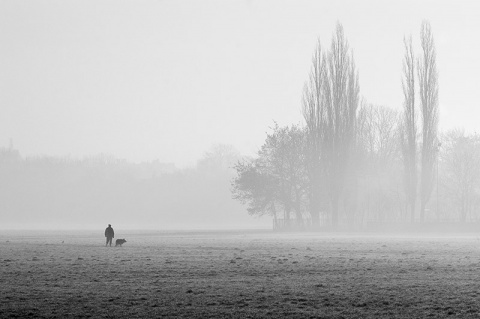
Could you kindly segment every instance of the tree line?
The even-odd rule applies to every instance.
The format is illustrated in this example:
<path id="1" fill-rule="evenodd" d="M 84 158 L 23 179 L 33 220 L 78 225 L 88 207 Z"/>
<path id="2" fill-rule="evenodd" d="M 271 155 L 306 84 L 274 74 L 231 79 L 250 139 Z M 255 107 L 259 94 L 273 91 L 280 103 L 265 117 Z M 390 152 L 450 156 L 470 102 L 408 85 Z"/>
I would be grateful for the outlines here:
<path id="1" fill-rule="evenodd" d="M 27 228 L 31 227 L 50 228 L 93 228 L 109 223 L 123 228 L 164 229 L 225 228 L 240 227 L 247 228 L 253 224 L 245 214 L 245 209 L 238 203 L 231 199 L 230 182 L 234 175 L 232 167 L 241 156 L 231 145 L 215 145 L 192 167 L 180 169 L 171 164 L 155 161 L 139 163 L 133 163 L 110 156 L 102 155 L 81 159 L 66 157 L 42 156 L 23 156 L 13 146 L 0 148 L 0 213 L 2 217 L 2 227 Z"/>
<path id="2" fill-rule="evenodd" d="M 249 213 L 255 215 L 272 215 L 274 219 L 293 220 L 298 223 L 309 222 L 314 225 L 362 225 L 374 221 L 423 222 L 427 220 L 477 220 L 480 203 L 479 154 L 479 136 L 459 130 L 438 133 L 439 109 L 439 88 L 434 39 L 429 22 L 423 22 L 420 31 L 420 51 L 415 52 L 411 36 L 404 39 L 403 71 L 401 84 L 404 100 L 401 112 L 385 106 L 371 104 L 360 96 L 359 74 L 341 23 L 337 25 L 329 47 L 325 49 L 319 41 L 313 55 L 311 71 L 305 84 L 302 99 L 303 123 L 282 127 L 275 123 L 256 157 L 241 160 L 235 165 L 236 175 L 232 182 L 232 196 L 247 207 Z"/>

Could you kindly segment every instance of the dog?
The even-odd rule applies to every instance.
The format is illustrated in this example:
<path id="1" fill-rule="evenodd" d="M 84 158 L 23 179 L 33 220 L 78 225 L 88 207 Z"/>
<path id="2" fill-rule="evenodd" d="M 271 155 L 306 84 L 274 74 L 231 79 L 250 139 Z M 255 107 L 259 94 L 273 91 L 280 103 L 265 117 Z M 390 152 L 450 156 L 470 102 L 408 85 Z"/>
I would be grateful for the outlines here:
<path id="1" fill-rule="evenodd" d="M 117 239 L 115 243 L 115 246 L 122 246 L 123 243 L 128 242 L 124 239 Z"/>

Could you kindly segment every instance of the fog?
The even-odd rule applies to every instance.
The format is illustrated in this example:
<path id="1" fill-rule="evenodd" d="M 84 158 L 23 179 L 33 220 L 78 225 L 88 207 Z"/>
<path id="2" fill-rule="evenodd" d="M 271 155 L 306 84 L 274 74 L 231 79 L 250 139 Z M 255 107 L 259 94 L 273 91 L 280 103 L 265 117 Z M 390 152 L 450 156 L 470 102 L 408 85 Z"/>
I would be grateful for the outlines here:
<path id="1" fill-rule="evenodd" d="M 475 231 L 480 217 L 480 143 L 476 91 L 480 46 L 476 41 L 480 27 L 476 13 L 480 9 L 475 2 L 454 3 L 449 1 L 386 3 L 376 1 L 294 2 L 245 1 L 223 2 L 155 1 L 127 2 L 29 2 L 1 1 L 0 6 L 0 229 L 102 229 L 109 223 L 120 229 L 188 230 L 237 229 L 273 229 L 283 231 L 427 232 L 432 233 Z"/>
<path id="2" fill-rule="evenodd" d="M 94 229 L 112 223 L 118 229 L 168 230 L 205 229 L 254 229 L 271 227 L 271 220 L 250 217 L 241 205 L 231 199 L 230 188 L 230 181 L 233 175 L 231 167 L 239 157 L 235 153 L 223 163 L 215 160 L 223 146 L 218 146 L 199 161 L 195 168 L 179 169 L 173 164 L 165 164 L 157 161 L 136 164 L 106 156 L 82 159 L 60 158 L 43 156 L 25 158 L 14 148 L 4 148 L 0 150 L 1 161 L 1 189 L 2 229 L 47 229 L 54 230 L 77 229 Z"/>

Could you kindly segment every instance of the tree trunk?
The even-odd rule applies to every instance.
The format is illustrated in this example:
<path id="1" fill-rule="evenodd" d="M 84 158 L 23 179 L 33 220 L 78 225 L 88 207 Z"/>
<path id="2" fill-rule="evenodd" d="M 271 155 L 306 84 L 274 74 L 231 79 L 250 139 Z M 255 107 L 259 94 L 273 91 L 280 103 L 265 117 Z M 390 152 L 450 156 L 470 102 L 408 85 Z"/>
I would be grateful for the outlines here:
<path id="1" fill-rule="evenodd" d="M 332 219 L 331 223 L 334 228 L 338 227 L 339 221 L 338 215 L 339 211 L 339 198 L 338 194 L 333 194 L 332 199 Z"/>
<path id="2" fill-rule="evenodd" d="M 297 223 L 303 227 L 303 217 L 301 211 L 301 200 L 300 195 L 298 189 L 295 188 L 295 201 L 294 206 L 296 214 Z"/>
<path id="3" fill-rule="evenodd" d="M 410 202 L 409 208 L 410 210 L 410 215 L 411 223 L 414 223 L 415 219 L 415 202 Z"/>
<path id="4" fill-rule="evenodd" d="M 310 214 L 312 221 L 312 226 L 317 227 L 321 226 L 320 225 L 320 213 L 316 199 L 312 199 L 310 202 Z M 315 202 L 312 202 L 313 201 Z"/>
<path id="5" fill-rule="evenodd" d="M 420 210 L 420 222 L 423 223 L 425 219 L 425 215 L 426 201 L 422 198 Z"/>
<path id="6" fill-rule="evenodd" d="M 313 186 L 311 186 L 310 190 L 309 199 L 310 197 L 309 206 L 309 210 L 312 222 L 312 226 L 317 227 L 321 226 L 320 225 L 320 217 L 319 198 L 317 192 L 314 191 L 318 189 L 312 182 Z"/>

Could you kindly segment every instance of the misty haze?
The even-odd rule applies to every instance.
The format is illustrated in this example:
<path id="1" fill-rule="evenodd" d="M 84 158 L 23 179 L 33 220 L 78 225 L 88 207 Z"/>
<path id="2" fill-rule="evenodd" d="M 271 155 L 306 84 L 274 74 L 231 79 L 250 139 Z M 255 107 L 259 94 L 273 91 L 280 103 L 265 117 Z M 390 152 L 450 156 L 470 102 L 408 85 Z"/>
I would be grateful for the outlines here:
<path id="1" fill-rule="evenodd" d="M 377 1 L 161 1 L 0 1 L 0 318 L 264 318 L 413 318 L 480 318 L 480 147 L 478 97 L 480 5 L 472 1 L 408 1 L 389 4 Z"/>

